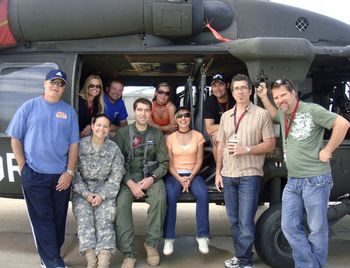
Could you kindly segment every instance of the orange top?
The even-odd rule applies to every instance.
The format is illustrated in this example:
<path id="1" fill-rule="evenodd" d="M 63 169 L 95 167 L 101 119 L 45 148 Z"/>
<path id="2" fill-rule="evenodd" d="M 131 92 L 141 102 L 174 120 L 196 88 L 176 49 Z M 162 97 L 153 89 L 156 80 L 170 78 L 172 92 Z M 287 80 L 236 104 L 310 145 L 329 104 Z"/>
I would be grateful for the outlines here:
<path id="1" fill-rule="evenodd" d="M 192 171 L 195 165 L 198 148 L 199 145 L 204 144 L 205 140 L 202 134 L 196 130 L 192 130 L 192 138 L 190 143 L 186 145 L 182 145 L 178 144 L 177 139 L 177 131 L 169 135 L 166 140 L 166 143 L 168 150 L 171 150 L 173 158 L 172 161 L 176 170 L 190 170 Z"/>
<path id="2" fill-rule="evenodd" d="M 169 105 L 169 101 L 166 105 L 162 113 L 162 117 L 161 118 L 157 112 L 156 113 L 157 105 L 155 100 L 153 101 L 152 102 L 152 114 L 151 112 L 152 119 L 154 123 L 160 126 L 165 126 L 170 124 L 170 118 Z"/>

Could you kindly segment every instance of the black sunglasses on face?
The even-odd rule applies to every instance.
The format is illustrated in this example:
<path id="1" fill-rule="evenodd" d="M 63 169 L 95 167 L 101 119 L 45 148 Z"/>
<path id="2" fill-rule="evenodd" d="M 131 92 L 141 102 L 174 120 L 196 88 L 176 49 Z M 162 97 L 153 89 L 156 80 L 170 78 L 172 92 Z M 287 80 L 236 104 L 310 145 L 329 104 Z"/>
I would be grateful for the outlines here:
<path id="1" fill-rule="evenodd" d="M 59 87 L 64 87 L 66 84 L 64 82 L 56 80 L 52 80 L 48 82 L 52 85 L 55 85 Z"/>
<path id="2" fill-rule="evenodd" d="M 157 92 L 159 95 L 163 95 L 168 96 L 170 95 L 170 92 L 166 92 L 161 90 L 157 90 Z"/>
<path id="3" fill-rule="evenodd" d="M 176 119 L 177 118 L 179 119 L 183 117 L 186 118 L 190 118 L 191 116 L 191 114 L 189 113 L 180 113 L 176 115 Z"/>
<path id="4" fill-rule="evenodd" d="M 100 89 L 101 89 L 101 85 L 89 84 L 88 86 L 89 90 L 91 88 L 95 88 L 93 87 Z"/>

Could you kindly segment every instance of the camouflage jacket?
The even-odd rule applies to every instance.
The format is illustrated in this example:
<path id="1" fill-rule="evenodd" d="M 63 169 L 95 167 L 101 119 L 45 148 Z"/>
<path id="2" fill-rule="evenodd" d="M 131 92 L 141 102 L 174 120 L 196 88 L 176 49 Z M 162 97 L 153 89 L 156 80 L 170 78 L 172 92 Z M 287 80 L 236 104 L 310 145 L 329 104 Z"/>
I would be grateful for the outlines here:
<path id="1" fill-rule="evenodd" d="M 91 193 L 96 193 L 100 195 L 103 200 L 114 198 L 116 197 L 120 187 L 120 183 L 125 172 L 124 165 L 124 158 L 118 146 L 113 141 L 106 139 L 104 143 L 97 152 L 92 145 L 91 136 L 81 139 L 79 149 L 79 157 L 77 166 L 75 171 L 75 175 L 72 182 L 73 192 L 80 194 L 85 198 Z"/>

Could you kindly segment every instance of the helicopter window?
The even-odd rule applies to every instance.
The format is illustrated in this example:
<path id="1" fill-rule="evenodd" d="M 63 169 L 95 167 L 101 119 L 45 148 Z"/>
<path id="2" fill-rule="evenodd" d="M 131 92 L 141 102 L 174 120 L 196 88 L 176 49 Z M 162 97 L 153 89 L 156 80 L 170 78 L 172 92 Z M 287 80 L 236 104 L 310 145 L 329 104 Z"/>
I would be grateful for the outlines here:
<path id="1" fill-rule="evenodd" d="M 0 65 L 0 135 L 5 137 L 4 133 L 11 119 L 18 108 L 27 100 L 40 95 L 43 91 L 43 83 L 45 76 L 49 70 L 58 67 L 55 63 L 37 63 L 33 64 L 27 63 L 7 63 Z"/>

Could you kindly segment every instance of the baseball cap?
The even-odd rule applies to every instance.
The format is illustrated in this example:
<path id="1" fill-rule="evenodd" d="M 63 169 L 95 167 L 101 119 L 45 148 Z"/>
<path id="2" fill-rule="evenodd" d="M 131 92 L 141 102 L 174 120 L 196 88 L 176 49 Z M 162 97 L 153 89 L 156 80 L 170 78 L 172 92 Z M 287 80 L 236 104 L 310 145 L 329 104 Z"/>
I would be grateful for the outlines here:
<path id="1" fill-rule="evenodd" d="M 226 83 L 226 79 L 223 73 L 215 73 L 212 78 L 211 86 L 214 82 L 219 81 L 223 83 Z"/>
<path id="2" fill-rule="evenodd" d="M 64 71 L 57 69 L 53 69 L 55 70 L 51 70 L 47 73 L 45 81 L 46 80 L 50 80 L 59 79 L 63 80 L 65 84 L 67 83 L 66 78 L 67 80 L 67 77 L 65 73 L 66 72 L 62 72 Z"/>

